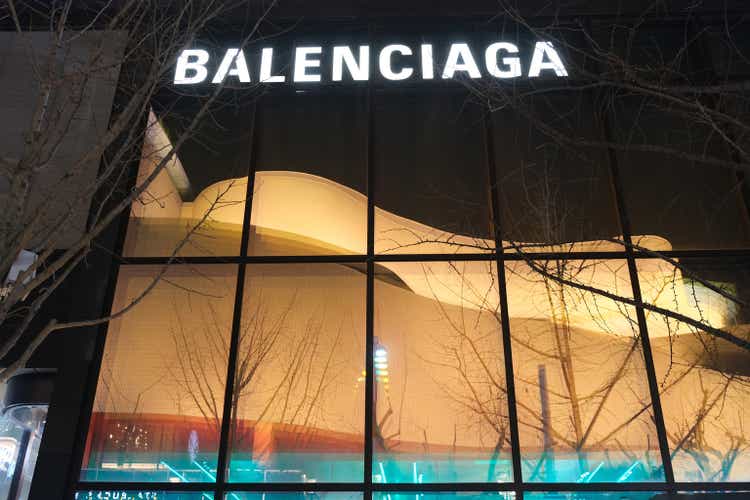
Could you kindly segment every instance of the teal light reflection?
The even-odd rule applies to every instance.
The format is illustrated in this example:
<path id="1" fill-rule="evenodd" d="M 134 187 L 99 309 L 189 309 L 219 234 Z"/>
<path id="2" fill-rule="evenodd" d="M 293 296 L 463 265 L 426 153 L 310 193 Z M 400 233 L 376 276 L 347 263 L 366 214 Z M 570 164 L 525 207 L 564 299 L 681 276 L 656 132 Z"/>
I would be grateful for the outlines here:
<path id="1" fill-rule="evenodd" d="M 244 482 L 263 483 L 286 482 L 300 483 L 311 482 L 342 482 L 361 483 L 364 474 L 363 457 L 362 453 L 329 453 L 275 452 L 271 461 L 260 462 L 251 459 L 249 453 L 234 452 L 229 467 L 229 482 Z"/>
<path id="2" fill-rule="evenodd" d="M 659 499 L 663 493 L 657 492 L 648 492 L 642 491 L 640 492 L 530 492 L 524 493 L 524 500 L 646 500 Z"/>
<path id="3" fill-rule="evenodd" d="M 576 483 L 597 483 L 606 482 L 619 483 L 642 482 L 661 482 L 665 480 L 659 457 L 654 457 L 652 452 L 647 451 L 627 455 L 611 451 L 567 452 L 556 451 L 545 454 L 522 453 L 523 477 L 524 482 L 545 483 L 567 482 Z"/>
<path id="4" fill-rule="evenodd" d="M 373 500 L 481 500 L 514 500 L 516 495 L 512 492 L 504 492 L 407 492 L 373 492 Z"/>
<path id="5" fill-rule="evenodd" d="M 377 452 L 373 461 L 373 483 L 382 483 L 411 484 L 432 483 L 480 482 L 501 483 L 512 482 L 513 478 L 511 457 L 506 453 L 502 454 L 496 459 L 487 459 L 487 453 L 457 452 L 450 453 L 429 453 L 429 460 L 425 460 L 425 455 L 415 455 Z"/>
<path id="6" fill-rule="evenodd" d="M 177 482 L 181 483 L 202 482 L 214 482 L 216 478 L 216 453 L 197 454 L 192 460 L 189 453 L 112 453 L 100 454 L 100 462 L 94 466 L 84 467 L 81 471 L 81 481 L 132 482 Z"/>
<path id="7" fill-rule="evenodd" d="M 171 492 L 143 491 L 111 490 L 106 490 L 102 491 L 80 491 L 75 494 L 75 500 L 213 500 L 213 493 L 207 492 Z"/>
<path id="8" fill-rule="evenodd" d="M 363 496 L 362 492 L 276 492 L 272 493 L 246 492 L 233 492 L 225 494 L 225 500 L 362 500 Z"/>

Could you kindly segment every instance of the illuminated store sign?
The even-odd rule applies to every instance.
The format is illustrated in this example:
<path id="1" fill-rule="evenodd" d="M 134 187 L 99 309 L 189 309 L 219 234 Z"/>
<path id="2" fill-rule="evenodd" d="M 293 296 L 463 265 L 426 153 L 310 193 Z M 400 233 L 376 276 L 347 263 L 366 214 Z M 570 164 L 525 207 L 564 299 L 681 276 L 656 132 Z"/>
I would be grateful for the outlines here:
<path id="1" fill-rule="evenodd" d="M 414 79 L 429 80 L 438 78 L 446 80 L 461 77 L 475 79 L 485 77 L 508 79 L 523 77 L 533 78 L 549 75 L 567 77 L 568 73 L 557 51 L 549 41 L 536 41 L 530 54 L 523 54 L 517 45 L 509 42 L 496 42 L 489 45 L 480 53 L 465 43 L 451 43 L 444 59 L 437 61 L 433 58 L 433 44 L 423 44 L 415 48 L 402 44 L 386 45 L 376 52 L 368 45 L 361 45 L 353 48 L 349 46 L 333 46 L 327 54 L 322 46 L 303 46 L 294 48 L 290 75 L 285 75 L 279 63 L 274 59 L 274 48 L 261 48 L 258 68 L 251 68 L 242 49 L 229 47 L 219 59 L 203 49 L 186 49 L 178 56 L 173 83 L 184 85 L 205 83 L 241 82 L 282 83 L 289 81 L 296 83 L 317 82 L 366 81 L 370 79 L 374 67 L 384 79 L 394 81 Z M 330 58 L 330 66 L 324 71 L 323 58 Z"/>

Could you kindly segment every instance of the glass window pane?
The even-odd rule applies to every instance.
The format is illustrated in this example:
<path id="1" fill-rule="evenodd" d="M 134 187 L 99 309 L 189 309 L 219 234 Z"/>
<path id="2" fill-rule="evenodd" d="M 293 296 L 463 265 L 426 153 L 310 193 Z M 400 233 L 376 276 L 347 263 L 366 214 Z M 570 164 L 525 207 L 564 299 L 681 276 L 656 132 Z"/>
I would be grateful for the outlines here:
<path id="1" fill-rule="evenodd" d="M 100 491 L 80 491 L 76 493 L 75 500 L 212 500 L 214 497 L 213 493 L 207 492 L 187 492 L 143 491 L 111 490 L 104 490 Z"/>
<path id="2" fill-rule="evenodd" d="M 172 265 L 154 287 L 128 312 L 110 322 L 80 479 L 90 481 L 165 481 L 182 482 L 213 481 L 216 469 L 232 314 L 235 296 L 237 266 L 225 265 Z M 159 274 L 161 266 L 123 266 L 120 271 L 112 311 L 117 312 L 137 300 Z"/>
<path id="3" fill-rule="evenodd" d="M 533 99 L 518 99 L 508 108 L 492 114 L 495 143 L 495 156 L 502 231 L 505 247 L 517 251 L 541 251 L 606 250 L 608 246 L 621 251 L 621 246 L 606 241 L 620 234 L 612 191 L 607 158 L 604 150 L 581 147 L 575 143 L 576 138 L 596 141 L 599 127 L 596 123 L 591 95 L 583 93 L 557 94 L 540 94 Z"/>
<path id="4" fill-rule="evenodd" d="M 26 447 L 24 441 L 31 437 L 28 429 L 17 421 L 9 416 L 3 415 L 0 419 L 0 498 L 5 499 L 9 498 L 11 488 L 14 482 L 19 480 L 19 476 L 20 468 L 24 467 Z M 33 476 L 33 471 L 29 476 Z M 28 491 L 26 495 L 28 498 Z"/>
<path id="5" fill-rule="evenodd" d="M 506 270 L 519 428 L 524 480 L 532 482 L 614 482 L 662 480 L 663 476 L 646 375 L 634 308 L 577 287 L 581 286 L 627 298 L 632 297 L 627 263 L 623 260 L 541 260 L 507 263 Z"/>
<path id="6" fill-rule="evenodd" d="M 367 202 L 365 194 L 366 128 L 365 101 L 362 95 L 328 95 L 303 93 L 276 98 L 264 98 L 259 123 L 255 181 L 253 191 L 249 255 L 362 254 L 366 252 L 366 224 Z"/>
<path id="7" fill-rule="evenodd" d="M 357 265 L 331 264 L 279 264 L 275 265 L 250 265 L 247 270 L 235 387 L 229 479 L 238 482 L 308 482 L 312 481 L 361 482 L 363 477 L 364 384 L 359 381 L 364 366 L 365 346 L 365 269 Z"/>
<path id="8" fill-rule="evenodd" d="M 360 492 L 301 492 L 232 492 L 225 495 L 225 500 L 361 500 L 364 495 Z"/>
<path id="9" fill-rule="evenodd" d="M 750 262 L 746 260 L 682 259 L 678 262 L 655 258 L 637 260 L 639 276 L 645 302 L 663 308 L 664 312 L 646 312 L 668 438 L 670 443 L 675 477 L 678 481 L 750 481 L 750 448 L 747 443 L 750 426 L 750 350 L 718 336 L 725 335 L 728 339 L 747 342 L 750 338 L 750 310 L 747 306 L 750 295 Z"/>
<path id="10" fill-rule="evenodd" d="M 617 154 L 628 216 L 630 220 L 634 243 L 654 250 L 736 248 L 750 246 L 750 232 L 747 209 L 742 198 L 742 183 L 737 172 L 728 167 L 696 161 L 692 157 L 705 157 L 719 161 L 730 161 L 726 145 L 712 129 L 699 123 L 695 116 L 661 102 L 632 97 L 615 100 L 613 120 L 618 145 L 626 149 Z M 670 152 L 661 153 L 653 152 L 652 148 L 664 148 Z"/>
<path id="11" fill-rule="evenodd" d="M 374 98 L 374 161 L 376 170 L 375 191 L 375 251 L 379 253 L 438 253 L 479 252 L 494 248 L 493 233 L 491 229 L 483 119 L 478 107 L 470 103 L 465 95 L 452 93 L 412 94 L 382 92 Z"/>
<path id="12" fill-rule="evenodd" d="M 373 456 L 373 481 L 383 483 L 470 482 L 512 482 L 507 404 L 496 270 L 494 262 L 485 262 L 417 262 L 383 263 L 377 270 L 374 301 L 374 354 L 376 387 L 374 405 Z"/>
<path id="13" fill-rule="evenodd" d="M 600 72 L 611 78 L 633 78 L 633 74 L 640 78 L 663 82 L 667 84 L 687 84 L 706 78 L 705 55 L 702 51 L 706 49 L 697 35 L 683 18 L 670 20 L 664 18 L 654 21 L 635 17 L 628 19 L 620 16 L 615 23 L 612 18 L 603 17 L 598 19 L 592 19 L 591 32 L 594 44 L 586 53 L 595 60 Z M 694 37 L 687 41 L 686 36 Z M 599 57 L 605 53 L 607 57 Z"/>
<path id="14" fill-rule="evenodd" d="M 211 111 L 199 121 L 197 132 L 188 135 L 186 131 L 205 101 L 197 97 L 182 97 L 173 99 L 161 108 L 155 106 L 155 112 L 150 113 L 139 165 L 138 182 L 144 182 L 161 163 L 174 144 L 183 137 L 189 137 L 177 153 L 156 176 L 143 194 L 132 204 L 124 252 L 128 256 L 170 256 L 179 248 L 178 254 L 185 256 L 233 256 L 239 253 L 247 190 L 252 112 L 248 96 L 227 91 L 211 106 Z"/>
<path id="15" fill-rule="evenodd" d="M 477 500 L 484 499 L 513 500 L 516 495 L 512 492 L 469 492 L 465 491 L 453 492 L 425 492 L 373 492 L 373 498 L 377 500 Z"/>
<path id="16" fill-rule="evenodd" d="M 532 492 L 524 493 L 524 499 L 529 500 L 654 500 L 661 497 L 659 492 L 650 492 L 642 491 L 634 492 L 618 491 L 616 492 Z"/>
<path id="17" fill-rule="evenodd" d="M 739 19 L 729 25 L 723 23 L 709 27 L 706 31 L 706 40 L 710 53 L 710 59 L 713 64 L 713 68 L 720 78 L 726 78 L 728 82 L 729 78 L 747 77 L 750 73 L 750 62 L 745 55 L 750 49 L 750 25 L 746 19 Z"/>
<path id="18" fill-rule="evenodd" d="M 667 494 L 662 494 L 654 500 L 744 500 L 750 497 L 750 490 L 726 491 L 716 490 L 718 491 L 701 491 L 687 492 L 681 491 L 676 494 L 678 495 L 667 496 Z"/>

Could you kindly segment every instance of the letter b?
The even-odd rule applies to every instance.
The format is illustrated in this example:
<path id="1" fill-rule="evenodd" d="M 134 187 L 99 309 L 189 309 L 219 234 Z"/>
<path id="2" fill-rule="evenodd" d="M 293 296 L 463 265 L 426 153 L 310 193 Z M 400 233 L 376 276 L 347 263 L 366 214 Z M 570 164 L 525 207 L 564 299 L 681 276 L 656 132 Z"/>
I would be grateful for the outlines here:
<path id="1" fill-rule="evenodd" d="M 174 80 L 174 84 L 193 84 L 202 82 L 206 79 L 208 72 L 205 66 L 209 59 L 209 55 L 207 51 L 200 49 L 186 49 L 180 55 L 177 60 Z M 192 71 L 194 74 L 187 76 L 187 71 Z"/>

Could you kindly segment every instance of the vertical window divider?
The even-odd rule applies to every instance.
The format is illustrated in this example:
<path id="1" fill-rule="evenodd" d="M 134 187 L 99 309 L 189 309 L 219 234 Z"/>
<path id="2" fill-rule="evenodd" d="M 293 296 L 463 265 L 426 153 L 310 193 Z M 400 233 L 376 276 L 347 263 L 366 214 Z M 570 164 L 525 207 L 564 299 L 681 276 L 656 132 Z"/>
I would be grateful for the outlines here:
<path id="1" fill-rule="evenodd" d="M 231 429 L 233 409 L 232 404 L 242 315 L 246 269 L 247 264 L 245 259 L 247 255 L 249 243 L 250 224 L 257 154 L 258 109 L 257 98 L 252 107 L 252 117 L 250 121 L 250 128 L 249 161 L 244 214 L 240 247 L 240 255 L 241 259 L 238 267 L 228 360 L 226 377 L 217 463 L 215 493 L 214 500 L 223 500 L 227 482 L 227 469 L 229 464 Z"/>
<path id="2" fill-rule="evenodd" d="M 374 98 L 372 85 L 368 82 L 366 93 L 366 160 L 367 221 L 366 293 L 366 313 L 365 408 L 363 469 L 364 473 L 363 482 L 363 500 L 371 500 L 373 491 L 372 478 L 373 446 L 372 438 L 375 415 L 373 402 L 374 396 L 374 217 L 374 194 L 375 190 L 374 153 L 373 143 L 374 123 L 373 102 Z"/>
<path id="3" fill-rule="evenodd" d="M 653 411 L 654 419 L 667 489 L 670 494 L 676 493 L 674 476 L 668 440 L 660 398 L 658 383 L 654 366 L 652 352 L 644 309 L 640 305 L 635 308 L 642 350 Z M 642 296 L 635 257 L 632 245 L 631 231 L 627 208 L 624 198 L 616 153 L 612 148 L 607 148 L 610 177 L 625 249 L 626 258 L 632 290 L 633 298 L 637 304 L 642 304 Z M 599 118 L 604 139 L 608 143 L 613 141 L 613 135 L 610 125 L 609 111 L 605 111 Z"/>
<path id="4" fill-rule="evenodd" d="M 513 482 L 517 500 L 523 500 L 521 460 L 516 400 L 511 336 L 509 318 L 506 281 L 505 282 L 504 253 L 502 235 L 500 203 L 495 158 L 492 119 L 488 111 L 484 116 L 483 123 L 485 135 L 485 146 L 486 162 L 491 202 L 491 213 L 495 246 L 495 258 L 500 304 L 503 356 L 505 367 L 506 388 L 511 447 L 511 455 L 513 471 Z"/>

